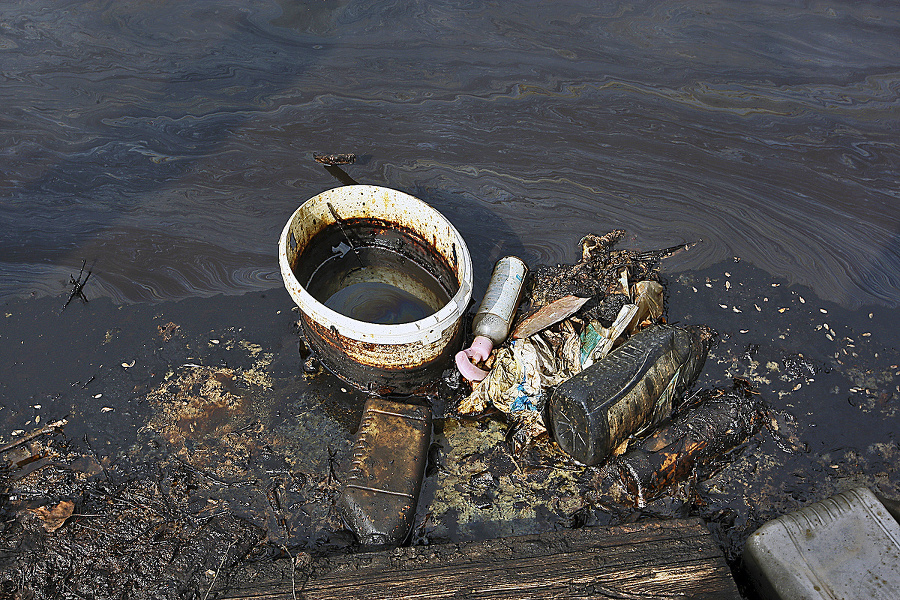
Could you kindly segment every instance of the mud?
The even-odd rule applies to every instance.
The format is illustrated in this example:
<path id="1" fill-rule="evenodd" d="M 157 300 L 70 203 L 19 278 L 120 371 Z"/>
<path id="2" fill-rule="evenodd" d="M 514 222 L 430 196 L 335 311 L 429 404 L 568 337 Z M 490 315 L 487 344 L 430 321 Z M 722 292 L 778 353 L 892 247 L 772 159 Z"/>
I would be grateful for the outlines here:
<path id="1" fill-rule="evenodd" d="M 76 302 L 60 313 L 65 297 L 6 301 L 2 318 L 8 334 L 0 352 L 9 374 L 1 384 L 0 443 L 6 444 L 65 416 L 69 421 L 58 434 L 50 431 L 4 452 L 0 584 L 7 597 L 76 598 L 93 588 L 92 598 L 214 598 L 233 583 L 274 572 L 299 574 L 306 558 L 354 551 L 358 545 L 334 507 L 348 463 L 350 441 L 361 417 L 364 397 L 317 366 L 301 349 L 294 312 L 285 293 L 199 299 L 155 305 L 117 306 L 104 299 Z M 720 331 L 694 391 L 728 387 L 736 376 L 752 382 L 768 412 L 762 428 L 726 453 L 693 470 L 644 507 L 598 488 L 599 469 L 575 464 L 552 442 L 537 443 L 520 456 L 512 454 L 502 414 L 462 420 L 450 410 L 467 390 L 450 369 L 428 397 L 436 419 L 425 480 L 409 543 L 423 545 L 687 515 L 702 516 L 709 524 L 740 577 L 739 560 L 744 539 L 764 521 L 853 486 L 866 485 L 888 498 L 900 498 L 896 432 L 900 357 L 894 344 L 891 310 L 874 308 L 852 313 L 741 262 L 730 262 L 705 271 L 660 276 L 666 284 L 669 323 L 707 324 Z M 53 512 L 70 500 L 73 512 L 52 532 L 46 526 Z"/>
<path id="2" fill-rule="evenodd" d="M 146 463 L 131 470 L 127 477 L 104 477 L 109 472 L 96 462 L 47 442 L 31 448 L 50 463 L 18 479 L 10 490 L 10 504 L 21 506 L 50 500 L 54 509 L 21 511 L 12 519 L 7 511 L 0 532 L 0 569 L 4 574 L 2 588 L 3 598 L 106 598 L 139 597 L 166 599 L 198 597 L 198 591 L 227 587 L 233 569 L 254 550 L 265 536 L 264 531 L 235 516 L 220 502 L 197 493 L 203 486 L 202 477 L 185 465 L 171 462 Z M 61 506 L 69 506 L 60 524 L 48 517 Z M 100 472 L 103 480 L 93 478 Z"/>

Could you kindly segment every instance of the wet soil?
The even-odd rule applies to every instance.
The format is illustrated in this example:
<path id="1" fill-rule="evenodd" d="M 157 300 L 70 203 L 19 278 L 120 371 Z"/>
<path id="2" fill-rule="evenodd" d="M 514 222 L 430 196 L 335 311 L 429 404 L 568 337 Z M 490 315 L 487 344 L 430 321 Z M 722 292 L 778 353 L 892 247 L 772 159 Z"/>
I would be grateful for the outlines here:
<path id="1" fill-rule="evenodd" d="M 295 558 L 356 550 L 356 542 L 333 507 L 365 396 L 326 372 L 309 371 L 295 325 L 297 315 L 284 291 L 144 305 L 115 305 L 107 299 L 76 300 L 61 312 L 65 297 L 9 300 L 3 304 L 3 338 L 0 356 L 8 374 L 0 386 L 0 442 L 7 443 L 65 416 L 67 425 L 5 451 L 0 539 L 0 587 L 9 597 L 76 598 L 90 590 L 93 598 L 212 598 L 237 578 L 247 578 Z M 463 420 L 452 414 L 453 398 L 466 390 L 449 374 L 431 398 L 436 419 L 425 484 L 410 542 L 416 545 L 472 540 L 661 517 L 699 515 L 708 522 L 740 578 L 739 557 L 744 538 L 764 521 L 850 487 L 863 484 L 888 497 L 900 498 L 897 442 L 900 362 L 890 310 L 879 308 L 851 312 L 736 259 L 705 270 L 661 275 L 667 285 L 668 322 L 709 324 L 719 334 L 695 389 L 725 387 L 737 376 L 752 382 L 768 412 L 765 426 L 737 448 L 706 465 L 646 507 L 599 493 L 598 471 L 574 463 L 551 442 L 538 443 L 521 455 L 512 455 L 501 415 Z M 49 514 L 71 501 L 72 513 L 55 524 Z"/>

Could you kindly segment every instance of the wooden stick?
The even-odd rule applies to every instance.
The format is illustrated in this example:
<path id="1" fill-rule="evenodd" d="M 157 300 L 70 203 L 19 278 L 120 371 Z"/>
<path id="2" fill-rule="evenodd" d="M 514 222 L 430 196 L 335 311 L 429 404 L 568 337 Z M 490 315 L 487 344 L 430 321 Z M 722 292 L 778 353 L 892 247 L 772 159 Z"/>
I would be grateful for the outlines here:
<path id="1" fill-rule="evenodd" d="M 68 423 L 67 418 L 63 418 L 47 425 L 5 445 L 0 448 L 0 454 L 4 453 L 21 444 L 29 441 L 46 433 L 54 431 Z"/>

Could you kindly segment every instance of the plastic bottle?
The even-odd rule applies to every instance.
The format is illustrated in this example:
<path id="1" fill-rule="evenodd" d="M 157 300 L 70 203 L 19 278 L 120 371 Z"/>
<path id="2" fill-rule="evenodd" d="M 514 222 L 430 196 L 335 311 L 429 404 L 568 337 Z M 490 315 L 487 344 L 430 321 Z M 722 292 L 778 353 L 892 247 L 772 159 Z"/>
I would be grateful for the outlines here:
<path id="1" fill-rule="evenodd" d="M 427 406 L 396 402 L 382 398 L 370 397 L 365 403 L 362 420 L 353 444 L 351 467 L 337 505 L 363 546 L 400 545 L 407 538 L 413 521 L 424 475 L 431 435 L 432 415 Z"/>
<path id="2" fill-rule="evenodd" d="M 502 343 L 508 335 L 516 309 L 520 301 L 527 268 L 522 260 L 513 256 L 506 256 L 497 261 L 483 299 L 473 320 L 472 329 L 475 336 L 471 346 L 456 354 L 456 364 L 461 373 L 470 381 L 481 381 L 487 373 L 472 363 L 486 360 L 495 345 Z"/>
<path id="3" fill-rule="evenodd" d="M 606 357 L 556 387 L 550 399 L 549 410 L 555 439 L 561 448 L 577 460 L 587 465 L 595 465 L 604 459 L 629 436 L 658 423 L 671 414 L 674 398 L 680 396 L 700 372 L 708 352 L 714 333 L 706 326 L 657 326 L 636 334 Z"/>

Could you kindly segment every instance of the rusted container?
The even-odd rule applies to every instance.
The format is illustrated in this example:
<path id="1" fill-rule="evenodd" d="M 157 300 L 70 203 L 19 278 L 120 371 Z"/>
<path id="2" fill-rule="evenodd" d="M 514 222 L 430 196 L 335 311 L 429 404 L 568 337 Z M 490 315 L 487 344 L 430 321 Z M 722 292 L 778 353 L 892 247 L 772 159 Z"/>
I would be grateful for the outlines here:
<path id="1" fill-rule="evenodd" d="M 642 507 L 663 493 L 673 484 L 687 479 L 691 471 L 723 455 L 745 441 L 759 430 L 765 417 L 764 407 L 758 394 L 746 380 L 735 379 L 732 388 L 701 392 L 689 408 L 685 409 L 674 419 L 663 423 L 652 435 L 610 462 L 607 469 L 616 475 L 638 507 Z"/>
<path id="2" fill-rule="evenodd" d="M 410 393 L 438 375 L 462 344 L 461 319 L 470 302 L 472 290 L 472 267 L 470 255 L 462 236 L 444 216 L 417 198 L 393 189 L 367 185 L 349 185 L 326 191 L 308 200 L 295 211 L 283 230 L 279 244 L 280 267 L 285 286 L 300 310 L 300 324 L 305 337 L 327 368 L 355 387 L 373 393 Z M 320 264 L 335 247 L 329 240 L 347 245 L 345 252 L 359 253 L 360 248 L 386 248 L 430 272 L 445 290 L 448 301 L 423 318 L 410 322 L 387 324 L 357 320 L 330 308 L 311 294 L 307 287 Z M 431 298 L 419 283 L 399 272 L 392 272 L 388 283 L 415 296 Z"/>
<path id="3" fill-rule="evenodd" d="M 396 402 L 382 398 L 370 397 L 365 404 L 362 420 L 354 441 L 350 470 L 338 502 L 339 508 L 364 546 L 397 545 L 404 542 L 412 524 L 423 479 L 431 436 L 431 411 L 427 406 Z"/>

